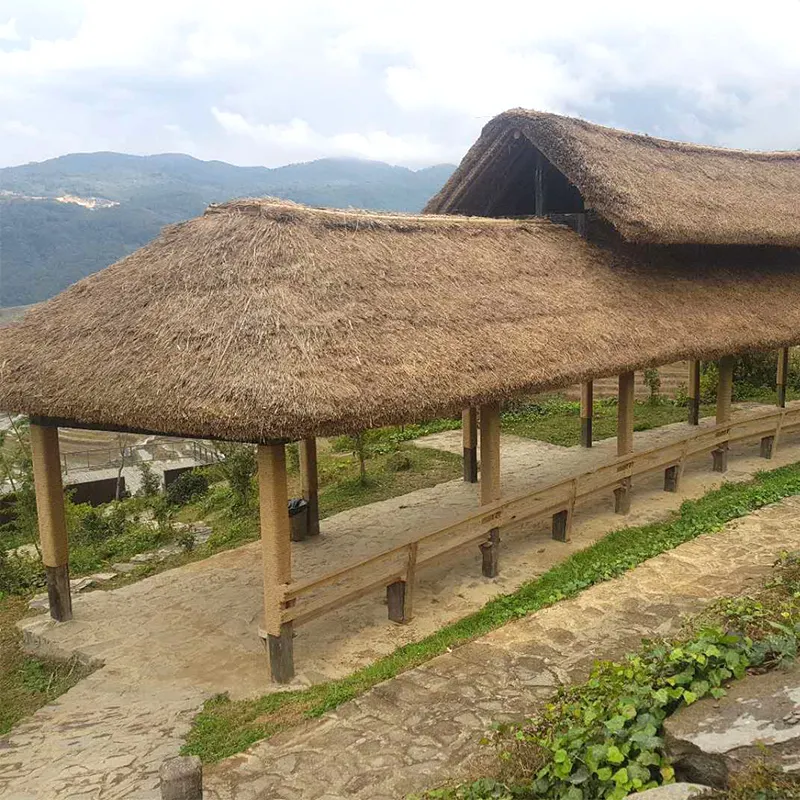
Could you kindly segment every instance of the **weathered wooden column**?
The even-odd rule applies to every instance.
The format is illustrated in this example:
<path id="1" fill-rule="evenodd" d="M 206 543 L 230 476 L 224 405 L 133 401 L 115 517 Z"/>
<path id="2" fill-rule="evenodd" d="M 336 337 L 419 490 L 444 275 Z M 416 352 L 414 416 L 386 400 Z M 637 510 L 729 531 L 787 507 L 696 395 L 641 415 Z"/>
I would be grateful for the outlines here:
<path id="1" fill-rule="evenodd" d="M 408 547 L 407 563 L 404 577 L 395 581 L 387 586 L 387 607 L 389 620 L 401 624 L 406 624 L 413 619 L 413 598 L 415 583 L 415 575 L 418 546 L 417 542 L 413 542 Z"/>
<path id="2" fill-rule="evenodd" d="M 30 433 L 36 500 L 42 557 L 45 568 L 50 615 L 56 621 L 66 621 L 72 619 L 72 610 L 68 562 L 68 546 L 62 478 L 57 427 L 37 424 L 30 424 Z"/>
<path id="3" fill-rule="evenodd" d="M 302 497 L 308 502 L 308 521 L 307 536 L 313 536 L 319 535 L 320 529 L 319 514 L 317 458 L 316 439 L 312 437 L 301 440 L 298 447 Z"/>
<path id="4" fill-rule="evenodd" d="M 462 413 L 463 468 L 463 481 L 471 483 L 478 483 L 478 477 L 477 424 L 477 408 L 471 406 L 464 409 Z"/>
<path id="5" fill-rule="evenodd" d="M 632 371 L 620 375 L 618 381 L 617 449 L 618 457 L 633 453 L 634 403 L 635 375 Z M 630 504 L 631 482 L 629 478 L 625 478 L 621 486 L 614 490 L 615 500 L 615 512 L 625 514 L 630 511 Z"/>
<path id="6" fill-rule="evenodd" d="M 482 506 L 488 505 L 500 499 L 501 494 L 500 481 L 500 408 L 498 403 L 480 406 L 480 501 Z M 482 574 L 486 577 L 496 577 L 498 570 L 500 535 L 499 527 L 490 531 L 488 540 L 480 545 L 482 553 Z"/>
<path id="7" fill-rule="evenodd" d="M 699 425 L 700 398 L 700 372 L 701 362 L 698 360 L 689 360 L 688 379 L 688 423 L 691 425 Z"/>
<path id="8" fill-rule="evenodd" d="M 581 445 L 586 448 L 592 448 L 593 399 L 593 381 L 587 381 L 581 384 L 581 403 L 580 410 L 581 432 Z"/>
<path id="9" fill-rule="evenodd" d="M 716 416 L 717 426 L 729 423 L 731 419 L 731 410 L 733 379 L 733 372 L 735 360 L 733 356 L 726 356 L 719 360 L 718 366 L 719 376 L 717 393 Z M 719 472 L 726 472 L 728 467 L 728 441 L 719 444 L 718 448 L 712 452 L 713 470 Z"/>
<path id="10" fill-rule="evenodd" d="M 776 385 L 777 383 L 777 406 L 784 409 L 786 402 L 786 390 L 789 362 L 789 348 L 782 348 L 778 353 L 777 376 Z"/>
<path id="11" fill-rule="evenodd" d="M 281 622 L 281 613 L 285 605 L 282 599 L 284 586 L 291 582 L 291 553 L 285 449 L 284 444 L 274 445 L 259 445 L 257 450 L 263 580 L 264 584 L 264 626 L 262 637 L 266 639 L 272 679 L 280 684 L 288 682 L 294 677 L 293 648 L 293 622 Z"/>

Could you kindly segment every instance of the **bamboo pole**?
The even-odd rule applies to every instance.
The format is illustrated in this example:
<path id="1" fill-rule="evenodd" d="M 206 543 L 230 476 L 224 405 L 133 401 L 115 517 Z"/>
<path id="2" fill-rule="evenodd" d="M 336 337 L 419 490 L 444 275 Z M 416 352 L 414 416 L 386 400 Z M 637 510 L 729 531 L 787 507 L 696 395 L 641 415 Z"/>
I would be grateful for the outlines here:
<path id="1" fill-rule="evenodd" d="M 291 582 L 291 554 L 285 450 L 284 445 L 259 445 L 257 450 L 263 580 L 264 584 L 264 630 L 261 634 L 267 642 L 272 679 L 280 684 L 288 682 L 294 677 L 293 648 L 293 622 L 281 623 L 281 596 L 283 587 Z"/>
<path id="2" fill-rule="evenodd" d="M 480 412 L 480 497 L 481 505 L 489 505 L 500 499 L 501 494 L 500 477 L 500 412 L 499 403 L 481 405 Z M 489 533 L 488 541 L 481 544 L 482 558 L 482 572 L 485 577 L 496 577 L 498 570 L 499 547 L 500 541 L 499 528 L 493 528 Z"/>
<path id="3" fill-rule="evenodd" d="M 68 546 L 61 467 L 57 427 L 30 424 L 30 435 L 36 500 L 42 557 L 45 568 L 51 617 L 58 621 L 66 621 L 72 618 L 72 610 L 68 562 Z"/>
<path id="4" fill-rule="evenodd" d="M 313 536 L 319 535 L 320 529 L 319 512 L 317 455 L 316 440 L 313 436 L 300 441 L 298 446 L 302 496 L 308 502 L 308 519 L 307 536 Z"/>

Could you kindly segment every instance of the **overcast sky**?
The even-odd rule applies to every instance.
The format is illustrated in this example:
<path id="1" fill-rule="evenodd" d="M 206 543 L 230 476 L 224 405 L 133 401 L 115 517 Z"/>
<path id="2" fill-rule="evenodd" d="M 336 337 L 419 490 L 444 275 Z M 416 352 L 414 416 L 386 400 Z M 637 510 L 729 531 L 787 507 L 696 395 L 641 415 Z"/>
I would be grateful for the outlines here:
<path id="1" fill-rule="evenodd" d="M 757 149 L 800 149 L 800 0 L 649 2 L 645 0 L 484 2 L 424 0 L 327 0 L 0 0 L 0 165 L 17 164 L 77 151 L 114 150 L 134 153 L 183 152 L 205 159 L 272 166 L 327 156 L 355 156 L 417 167 L 460 158 L 488 119 L 504 109 L 519 106 L 577 115 L 606 124 L 678 139 Z"/>

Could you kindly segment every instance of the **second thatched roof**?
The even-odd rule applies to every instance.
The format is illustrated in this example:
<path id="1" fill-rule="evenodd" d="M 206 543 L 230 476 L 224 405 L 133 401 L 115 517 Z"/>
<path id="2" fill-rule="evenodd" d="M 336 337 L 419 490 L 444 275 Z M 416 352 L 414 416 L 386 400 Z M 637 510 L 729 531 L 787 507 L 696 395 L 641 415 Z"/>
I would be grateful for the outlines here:
<path id="1" fill-rule="evenodd" d="M 522 147 L 535 148 L 580 191 L 586 205 L 606 219 L 630 242 L 668 244 L 726 244 L 800 246 L 800 152 L 751 152 L 680 143 L 603 127 L 579 119 L 522 109 L 507 111 L 489 122 L 452 177 L 426 207 L 426 212 L 497 216 L 497 201 L 517 184 L 533 198 L 531 164 L 518 156 Z M 531 172 L 527 182 L 521 172 Z"/>
<path id="2" fill-rule="evenodd" d="M 250 200 L 210 208 L 204 216 L 167 229 L 156 241 L 29 312 L 22 320 L 0 328 L 0 408 L 110 429 L 124 428 L 168 434 L 262 442 L 339 433 L 444 414 L 469 403 L 487 402 L 689 357 L 709 358 L 745 350 L 775 348 L 800 341 L 800 256 L 787 250 L 772 259 L 736 248 L 714 260 L 683 260 L 664 252 L 655 266 L 632 250 L 624 254 L 587 243 L 569 229 L 544 220 L 514 221 L 322 211 L 284 203 Z"/>

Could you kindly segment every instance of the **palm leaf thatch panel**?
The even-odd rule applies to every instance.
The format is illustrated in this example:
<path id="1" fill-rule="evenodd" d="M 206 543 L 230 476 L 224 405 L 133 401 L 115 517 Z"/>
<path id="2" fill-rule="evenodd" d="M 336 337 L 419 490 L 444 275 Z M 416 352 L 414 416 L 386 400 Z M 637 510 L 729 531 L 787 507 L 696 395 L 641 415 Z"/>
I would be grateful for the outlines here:
<path id="1" fill-rule="evenodd" d="M 517 109 L 503 113 L 489 122 L 452 177 L 426 207 L 426 212 L 503 216 L 532 214 L 534 155 L 539 151 L 545 158 L 545 167 L 561 174 L 563 184 L 576 186 L 586 206 L 610 222 L 624 238 L 633 242 L 671 244 L 689 243 L 800 246 L 800 152 L 750 152 L 679 143 L 617 130 L 558 115 Z M 557 201 L 570 200 L 556 181 Z M 558 207 L 558 201 L 550 212 L 577 211 L 576 207 Z"/>
<path id="2" fill-rule="evenodd" d="M 319 210 L 266 200 L 244 200 L 210 208 L 203 217 L 166 229 L 157 240 L 112 266 L 85 279 L 0 331 L 0 408 L 111 429 L 119 427 L 170 434 L 262 442 L 330 434 L 429 417 L 457 409 L 468 402 L 487 402 L 689 357 L 711 357 L 742 350 L 784 346 L 800 339 L 800 260 L 793 250 L 770 262 L 758 253 L 758 272 L 740 250 L 721 264 L 662 255 L 656 269 L 632 248 L 626 253 L 589 244 L 568 228 L 543 219 L 517 221 L 437 216 L 407 216 Z"/>

